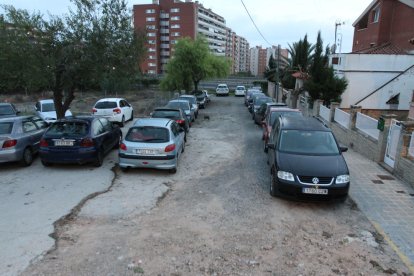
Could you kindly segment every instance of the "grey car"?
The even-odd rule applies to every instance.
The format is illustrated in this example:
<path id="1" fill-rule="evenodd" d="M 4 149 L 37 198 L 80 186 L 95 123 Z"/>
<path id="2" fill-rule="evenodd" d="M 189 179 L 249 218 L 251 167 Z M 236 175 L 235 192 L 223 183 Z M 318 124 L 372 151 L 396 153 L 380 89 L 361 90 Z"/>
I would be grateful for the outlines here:
<path id="1" fill-rule="evenodd" d="M 182 109 L 185 113 L 190 123 L 190 128 L 191 126 L 191 122 L 194 122 L 195 120 L 195 113 L 194 109 L 191 108 L 190 105 L 189 101 L 185 100 L 178 99 L 169 101 L 166 107 L 171 108 L 178 108 Z"/>
<path id="2" fill-rule="evenodd" d="M 31 165 L 34 156 L 38 151 L 41 138 L 48 127 L 47 123 L 37 116 L 19 116 L 15 117 L 5 118 L 0 119 L 0 163 L 19 161 L 23 166 L 27 166 Z"/>
<path id="3" fill-rule="evenodd" d="M 168 170 L 172 173 L 177 172 L 178 160 L 184 151 L 185 145 L 184 139 L 185 131 L 178 123 L 173 120 L 162 118 L 144 118 L 136 121 L 132 127 L 128 131 L 119 148 L 119 166 L 124 172 L 130 168 L 151 168 Z"/>
<path id="4" fill-rule="evenodd" d="M 16 107 L 11 103 L 0 103 L 0 118 L 12 117 L 15 116 L 19 115 L 20 111 L 18 111 Z"/>

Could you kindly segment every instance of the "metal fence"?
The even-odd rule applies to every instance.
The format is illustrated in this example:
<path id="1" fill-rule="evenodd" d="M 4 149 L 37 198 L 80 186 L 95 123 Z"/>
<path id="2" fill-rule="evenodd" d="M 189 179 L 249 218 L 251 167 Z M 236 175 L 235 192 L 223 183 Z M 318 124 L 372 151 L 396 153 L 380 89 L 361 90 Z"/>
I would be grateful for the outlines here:
<path id="1" fill-rule="evenodd" d="M 324 120 L 329 122 L 330 110 L 330 109 L 325 106 L 321 105 L 320 106 L 319 114 L 321 118 L 322 117 Z"/>
<path id="2" fill-rule="evenodd" d="M 357 113 L 356 124 L 356 128 L 362 132 L 375 139 L 376 140 L 378 140 L 379 134 L 379 130 L 377 129 L 378 121 L 378 120 L 372 118 L 359 112 Z"/>
<path id="3" fill-rule="evenodd" d="M 414 157 L 414 132 L 411 133 L 411 138 L 408 151 L 409 156 Z"/>
<path id="4" fill-rule="evenodd" d="M 350 116 L 350 114 L 338 108 L 335 108 L 334 119 L 334 121 L 338 123 L 342 126 L 346 128 L 350 127 L 349 126 Z"/>

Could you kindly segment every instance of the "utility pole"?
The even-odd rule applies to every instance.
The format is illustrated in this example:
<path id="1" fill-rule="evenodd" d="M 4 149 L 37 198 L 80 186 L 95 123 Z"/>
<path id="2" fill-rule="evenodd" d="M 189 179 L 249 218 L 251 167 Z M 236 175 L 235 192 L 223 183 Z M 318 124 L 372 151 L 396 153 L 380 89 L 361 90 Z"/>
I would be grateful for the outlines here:
<path id="1" fill-rule="evenodd" d="M 276 70 L 275 74 L 276 78 L 275 79 L 276 101 L 279 102 L 279 71 L 280 53 L 280 45 L 278 45 L 277 49 L 277 53 Z"/>
<path id="2" fill-rule="evenodd" d="M 333 53 L 334 54 L 336 53 L 337 43 L 337 27 L 345 24 L 345 22 L 340 22 L 338 19 L 335 23 L 335 39 Z"/>

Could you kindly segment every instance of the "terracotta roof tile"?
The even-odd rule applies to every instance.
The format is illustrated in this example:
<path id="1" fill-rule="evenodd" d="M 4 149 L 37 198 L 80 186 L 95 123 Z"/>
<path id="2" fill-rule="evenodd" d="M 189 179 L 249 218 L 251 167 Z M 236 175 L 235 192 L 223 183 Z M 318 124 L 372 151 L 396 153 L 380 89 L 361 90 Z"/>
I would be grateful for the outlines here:
<path id="1" fill-rule="evenodd" d="M 368 48 L 353 52 L 353 53 L 366 54 L 380 54 L 399 55 L 403 55 L 408 53 L 404 50 L 390 43 L 386 43 L 381 45 Z"/>

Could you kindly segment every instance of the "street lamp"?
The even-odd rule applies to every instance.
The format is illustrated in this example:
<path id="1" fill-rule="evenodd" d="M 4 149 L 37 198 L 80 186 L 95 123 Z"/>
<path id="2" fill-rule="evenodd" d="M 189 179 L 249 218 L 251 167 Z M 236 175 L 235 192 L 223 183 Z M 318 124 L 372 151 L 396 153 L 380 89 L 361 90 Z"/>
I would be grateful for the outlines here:
<path id="1" fill-rule="evenodd" d="M 338 26 L 344 25 L 346 23 L 344 22 L 340 22 L 338 19 L 335 23 L 335 42 L 333 50 L 334 55 L 335 54 L 337 46 L 337 30 Z"/>

